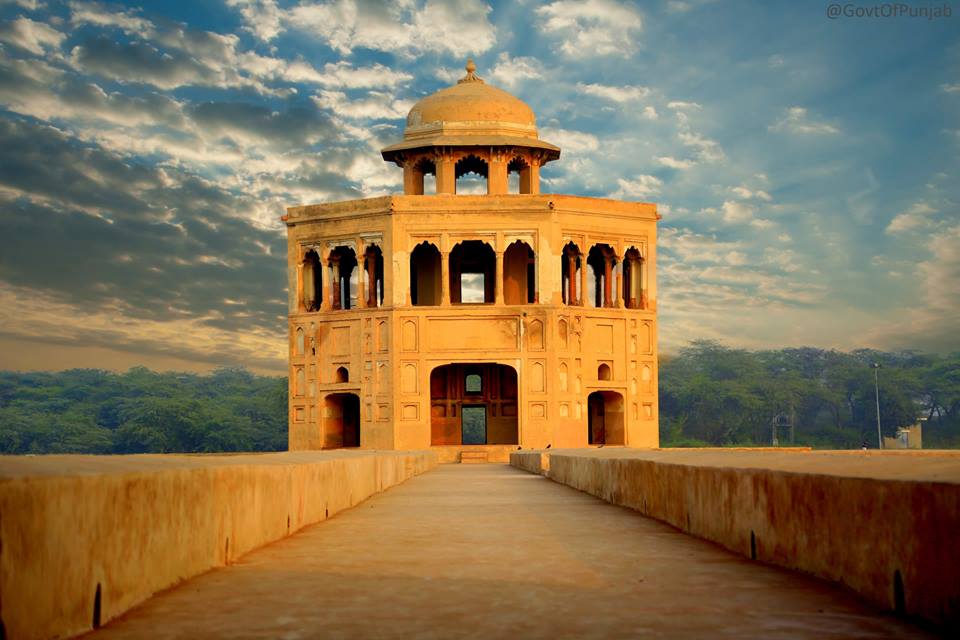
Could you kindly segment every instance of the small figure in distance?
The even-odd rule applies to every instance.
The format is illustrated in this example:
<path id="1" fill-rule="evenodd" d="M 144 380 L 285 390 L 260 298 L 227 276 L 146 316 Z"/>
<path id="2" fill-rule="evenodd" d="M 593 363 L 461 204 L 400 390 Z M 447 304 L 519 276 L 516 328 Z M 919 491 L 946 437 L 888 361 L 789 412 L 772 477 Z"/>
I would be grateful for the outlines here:
<path id="1" fill-rule="evenodd" d="M 549 444 L 546 447 L 546 449 L 550 449 L 552 445 L 552 444 L 547 443 Z"/>
<path id="2" fill-rule="evenodd" d="M 862 443 L 862 449 L 863 451 L 867 451 L 868 447 L 868 444 L 866 440 L 863 440 Z"/>

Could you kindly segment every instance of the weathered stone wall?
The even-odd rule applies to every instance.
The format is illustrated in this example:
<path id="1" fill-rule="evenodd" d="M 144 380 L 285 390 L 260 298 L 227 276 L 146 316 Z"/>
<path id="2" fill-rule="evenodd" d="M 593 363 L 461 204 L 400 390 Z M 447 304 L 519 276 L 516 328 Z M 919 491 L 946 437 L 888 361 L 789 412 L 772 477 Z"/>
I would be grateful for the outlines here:
<path id="1" fill-rule="evenodd" d="M 251 550 L 331 516 L 438 464 L 432 452 L 351 452 L 339 451 L 213 456 L 180 456 L 176 455 L 0 457 L 0 614 L 6 638 L 54 638 L 78 634 L 93 627 L 96 593 L 100 590 L 100 622 L 104 624 L 157 592 L 200 573 L 225 564 Z"/>
<path id="2" fill-rule="evenodd" d="M 896 453 L 859 455 L 812 452 L 777 452 L 606 449 L 589 451 L 511 452 L 511 465 L 544 474 L 549 478 L 662 521 L 759 561 L 805 572 L 847 586 L 883 608 L 917 616 L 948 628 L 960 628 L 960 555 L 955 544 L 960 527 L 960 457 L 951 454 L 915 456 Z M 549 458 L 548 471 L 543 471 L 541 456 Z"/>

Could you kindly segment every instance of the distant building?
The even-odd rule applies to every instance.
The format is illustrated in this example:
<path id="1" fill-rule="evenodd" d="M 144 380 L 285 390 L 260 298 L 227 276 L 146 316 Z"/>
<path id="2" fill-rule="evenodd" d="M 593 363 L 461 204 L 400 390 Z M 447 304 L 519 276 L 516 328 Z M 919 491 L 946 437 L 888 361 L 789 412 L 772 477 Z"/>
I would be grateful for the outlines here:
<path id="1" fill-rule="evenodd" d="M 409 112 L 403 141 L 382 149 L 382 158 L 403 168 L 404 195 L 295 207 L 285 217 L 288 230 L 290 373 L 289 449 L 338 448 L 405 449 L 486 447 L 503 455 L 507 448 L 572 447 L 607 444 L 652 447 L 658 446 L 656 291 L 656 205 L 540 192 L 540 167 L 559 158 L 560 148 L 539 139 L 534 112 L 523 101 L 482 81 L 469 61 L 466 76 L 453 86 L 421 99 Z M 479 194 L 461 194 L 463 177 L 471 173 L 486 185 Z"/>
<path id="2" fill-rule="evenodd" d="M 909 427 L 901 427 L 897 429 L 896 436 L 893 438 L 883 437 L 884 449 L 922 449 L 922 424 L 919 422 Z"/>

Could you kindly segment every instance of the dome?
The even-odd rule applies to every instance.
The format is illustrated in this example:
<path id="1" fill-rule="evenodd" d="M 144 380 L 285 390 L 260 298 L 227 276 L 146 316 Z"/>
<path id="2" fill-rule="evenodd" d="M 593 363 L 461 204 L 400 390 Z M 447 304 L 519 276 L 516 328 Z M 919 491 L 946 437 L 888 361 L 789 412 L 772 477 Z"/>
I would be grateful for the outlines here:
<path id="1" fill-rule="evenodd" d="M 526 103 L 505 91 L 485 83 L 474 75 L 468 65 L 468 75 L 454 86 L 443 89 L 422 99 L 413 106 L 407 117 L 407 128 L 444 122 L 475 123 L 508 123 L 535 127 L 536 121 L 534 112 Z"/>
<path id="2" fill-rule="evenodd" d="M 472 60 L 468 60 L 465 75 L 456 85 L 442 89 L 418 101 L 408 113 L 403 141 L 384 148 L 382 153 L 385 160 L 397 160 L 402 153 L 430 147 L 469 147 L 473 146 L 520 147 L 539 149 L 552 159 L 559 158 L 560 148 L 539 139 L 534 111 L 525 102 L 503 90 L 487 84 L 475 74 L 476 66 Z"/>

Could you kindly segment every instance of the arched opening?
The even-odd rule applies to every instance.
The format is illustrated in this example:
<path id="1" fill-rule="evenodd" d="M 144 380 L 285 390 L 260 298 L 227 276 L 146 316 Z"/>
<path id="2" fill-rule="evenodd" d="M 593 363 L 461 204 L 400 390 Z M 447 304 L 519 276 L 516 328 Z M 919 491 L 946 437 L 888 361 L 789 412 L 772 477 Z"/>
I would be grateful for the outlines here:
<path id="1" fill-rule="evenodd" d="M 456 182 L 455 193 L 469 195 L 486 194 L 488 190 L 488 165 L 486 161 L 472 154 L 462 158 L 456 162 L 455 170 Z"/>
<path id="2" fill-rule="evenodd" d="M 97 582 L 94 598 L 92 620 L 92 629 L 99 629 L 101 625 L 102 598 L 101 591 L 101 584 Z"/>
<path id="3" fill-rule="evenodd" d="M 597 380 L 611 380 L 611 369 L 609 365 L 605 363 L 601 363 L 598 367 Z"/>
<path id="4" fill-rule="evenodd" d="M 330 253 L 329 265 L 331 272 L 332 294 L 332 308 L 336 310 L 354 308 L 357 303 L 357 275 L 356 270 L 358 263 L 354 249 L 346 246 L 338 246 Z"/>
<path id="5" fill-rule="evenodd" d="M 587 257 L 587 263 L 590 267 L 592 277 L 588 279 L 588 298 L 595 307 L 614 307 L 614 289 L 613 285 L 614 273 L 614 268 L 617 263 L 616 256 L 612 248 L 606 244 L 597 244 L 592 247 Z"/>
<path id="6" fill-rule="evenodd" d="M 494 294 L 496 259 L 493 249 L 483 241 L 475 240 L 467 240 L 457 244 L 449 255 L 449 286 L 452 303 L 474 304 L 494 302 Z"/>
<path id="7" fill-rule="evenodd" d="M 578 296 L 578 285 L 580 280 L 581 262 L 581 252 L 575 243 L 569 241 L 563 250 L 561 259 L 562 287 L 562 295 L 563 303 L 569 305 L 577 305 L 582 304 L 581 300 Z"/>
<path id="8" fill-rule="evenodd" d="M 643 260 L 639 251 L 634 247 L 632 247 L 624 253 L 623 270 L 623 291 L 622 295 L 626 308 L 639 309 L 644 308 L 644 294 L 642 286 L 643 268 Z"/>
<path id="9" fill-rule="evenodd" d="M 425 241 L 416 246 L 411 253 L 410 264 L 410 291 L 412 304 L 418 306 L 435 306 L 441 304 L 441 256 L 439 250 L 433 245 Z"/>
<path id="10" fill-rule="evenodd" d="M 384 264 L 382 251 L 379 246 L 372 245 L 366 249 L 364 256 L 364 268 L 366 275 L 367 289 L 366 294 L 366 305 L 369 307 L 377 307 L 382 306 L 384 294 Z"/>
<path id="11" fill-rule="evenodd" d="M 301 397 L 304 395 L 306 386 L 305 379 L 305 372 L 303 367 L 296 367 L 295 378 L 294 395 L 297 397 Z"/>
<path id="12" fill-rule="evenodd" d="M 611 391 L 596 391 L 588 395 L 588 444 L 595 445 L 625 445 L 624 412 L 624 401 L 621 394 Z"/>
<path id="13" fill-rule="evenodd" d="M 504 253 L 504 272 L 503 276 L 504 300 L 506 304 L 530 304 L 536 302 L 535 263 L 535 252 L 524 242 L 518 240 L 511 244 Z"/>
<path id="14" fill-rule="evenodd" d="M 410 163 L 409 168 L 405 167 L 405 193 L 411 195 L 436 194 L 436 169 L 435 162 L 429 158 L 423 157 Z"/>
<path id="15" fill-rule="evenodd" d="M 341 366 L 336 369 L 335 374 L 335 383 L 344 383 L 349 381 L 349 370 L 345 367 Z"/>
<path id="16" fill-rule="evenodd" d="M 322 278 L 320 268 L 320 260 L 317 252 L 313 250 L 309 250 L 305 255 L 302 268 L 302 286 L 301 297 L 303 306 L 306 311 L 316 311 L 320 309 L 322 298 Z"/>
<path id="17" fill-rule="evenodd" d="M 516 155 L 508 164 L 508 194 L 530 194 L 529 186 L 524 191 L 523 186 L 523 176 L 529 173 L 529 163 L 522 157 Z M 529 185 L 528 179 L 526 184 Z"/>
<path id="18" fill-rule="evenodd" d="M 334 393 L 326 396 L 324 403 L 324 439 L 323 448 L 359 447 L 361 442 L 360 427 L 360 401 L 359 396 L 353 393 Z"/>
<path id="19" fill-rule="evenodd" d="M 490 363 L 450 364 L 434 368 L 430 377 L 431 418 L 431 445 L 498 444 L 518 444 L 518 406 L 517 373 L 512 367 Z"/>

